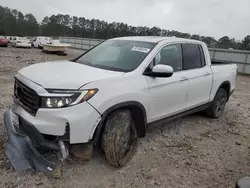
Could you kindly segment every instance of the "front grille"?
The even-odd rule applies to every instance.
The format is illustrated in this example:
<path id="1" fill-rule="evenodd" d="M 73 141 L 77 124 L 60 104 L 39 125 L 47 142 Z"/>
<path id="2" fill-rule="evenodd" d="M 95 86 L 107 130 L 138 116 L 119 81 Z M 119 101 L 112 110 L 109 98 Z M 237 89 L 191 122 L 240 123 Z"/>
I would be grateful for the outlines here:
<path id="1" fill-rule="evenodd" d="M 25 85 L 21 82 L 19 80 L 15 79 L 14 91 L 15 101 L 15 102 L 19 104 L 28 112 L 34 116 L 39 108 L 40 104 L 40 98 L 36 92 Z"/>

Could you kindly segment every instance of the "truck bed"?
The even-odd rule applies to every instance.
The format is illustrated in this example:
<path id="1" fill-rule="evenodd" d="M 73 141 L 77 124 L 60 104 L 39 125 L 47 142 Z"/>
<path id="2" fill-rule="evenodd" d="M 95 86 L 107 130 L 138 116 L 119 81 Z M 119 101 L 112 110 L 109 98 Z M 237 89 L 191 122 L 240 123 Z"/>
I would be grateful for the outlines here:
<path id="1" fill-rule="evenodd" d="M 224 82 L 229 82 L 230 84 L 230 92 L 235 89 L 235 84 L 237 72 L 237 68 L 236 64 L 224 62 L 213 63 L 213 61 L 212 60 L 212 64 L 211 68 L 213 73 L 213 85 L 211 93 L 211 97 L 212 99 L 215 95 L 220 85 Z"/>
<path id="2" fill-rule="evenodd" d="M 211 64 L 212 66 L 217 65 L 222 65 L 231 64 L 235 64 L 232 62 L 227 61 L 227 62 L 216 60 L 211 60 Z"/>

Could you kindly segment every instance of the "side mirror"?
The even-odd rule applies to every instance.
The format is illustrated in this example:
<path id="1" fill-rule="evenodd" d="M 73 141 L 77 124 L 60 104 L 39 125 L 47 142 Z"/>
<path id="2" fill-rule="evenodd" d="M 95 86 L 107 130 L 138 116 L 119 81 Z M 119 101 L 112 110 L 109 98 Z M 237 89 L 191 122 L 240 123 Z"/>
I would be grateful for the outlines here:
<path id="1" fill-rule="evenodd" d="M 237 181 L 236 186 L 236 188 L 249 188 L 250 186 L 250 177 L 245 177 Z"/>
<path id="2" fill-rule="evenodd" d="M 143 74 L 147 76 L 158 77 L 163 77 L 161 78 L 167 77 L 171 77 L 173 75 L 173 71 L 174 72 L 172 67 L 167 65 L 159 64 L 155 66 L 154 66 L 152 70 L 148 72 L 146 72 Z"/>

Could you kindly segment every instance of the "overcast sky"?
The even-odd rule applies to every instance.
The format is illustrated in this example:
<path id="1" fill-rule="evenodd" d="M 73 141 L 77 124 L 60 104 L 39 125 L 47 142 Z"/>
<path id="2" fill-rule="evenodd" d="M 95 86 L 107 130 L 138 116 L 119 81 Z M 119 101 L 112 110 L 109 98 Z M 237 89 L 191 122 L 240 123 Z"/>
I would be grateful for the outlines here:
<path id="1" fill-rule="evenodd" d="M 89 19 L 93 18 L 111 22 L 123 22 L 135 26 L 157 26 L 163 29 L 174 30 L 182 32 L 188 32 L 192 34 L 197 34 L 216 37 L 217 39 L 223 36 L 235 37 L 237 39 L 241 39 L 250 33 L 250 0 L 0 0 L 0 5 L 17 9 L 25 13 L 32 13 L 40 22 L 44 16 L 49 16 L 53 14 L 68 14 L 72 16 L 82 16 Z"/>

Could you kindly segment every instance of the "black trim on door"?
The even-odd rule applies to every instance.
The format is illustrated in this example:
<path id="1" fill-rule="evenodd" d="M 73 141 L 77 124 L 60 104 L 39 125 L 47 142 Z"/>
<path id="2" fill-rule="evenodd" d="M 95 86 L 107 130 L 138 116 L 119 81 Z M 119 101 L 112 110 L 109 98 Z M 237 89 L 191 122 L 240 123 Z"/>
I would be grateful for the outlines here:
<path id="1" fill-rule="evenodd" d="M 159 123 L 164 122 L 164 123 L 172 121 L 185 116 L 201 111 L 202 111 L 208 108 L 211 104 L 211 102 L 205 104 L 191 109 L 180 113 L 178 114 L 173 115 L 159 120 L 149 123 L 148 122 L 148 126 L 150 126 L 154 124 L 158 124 Z"/>

